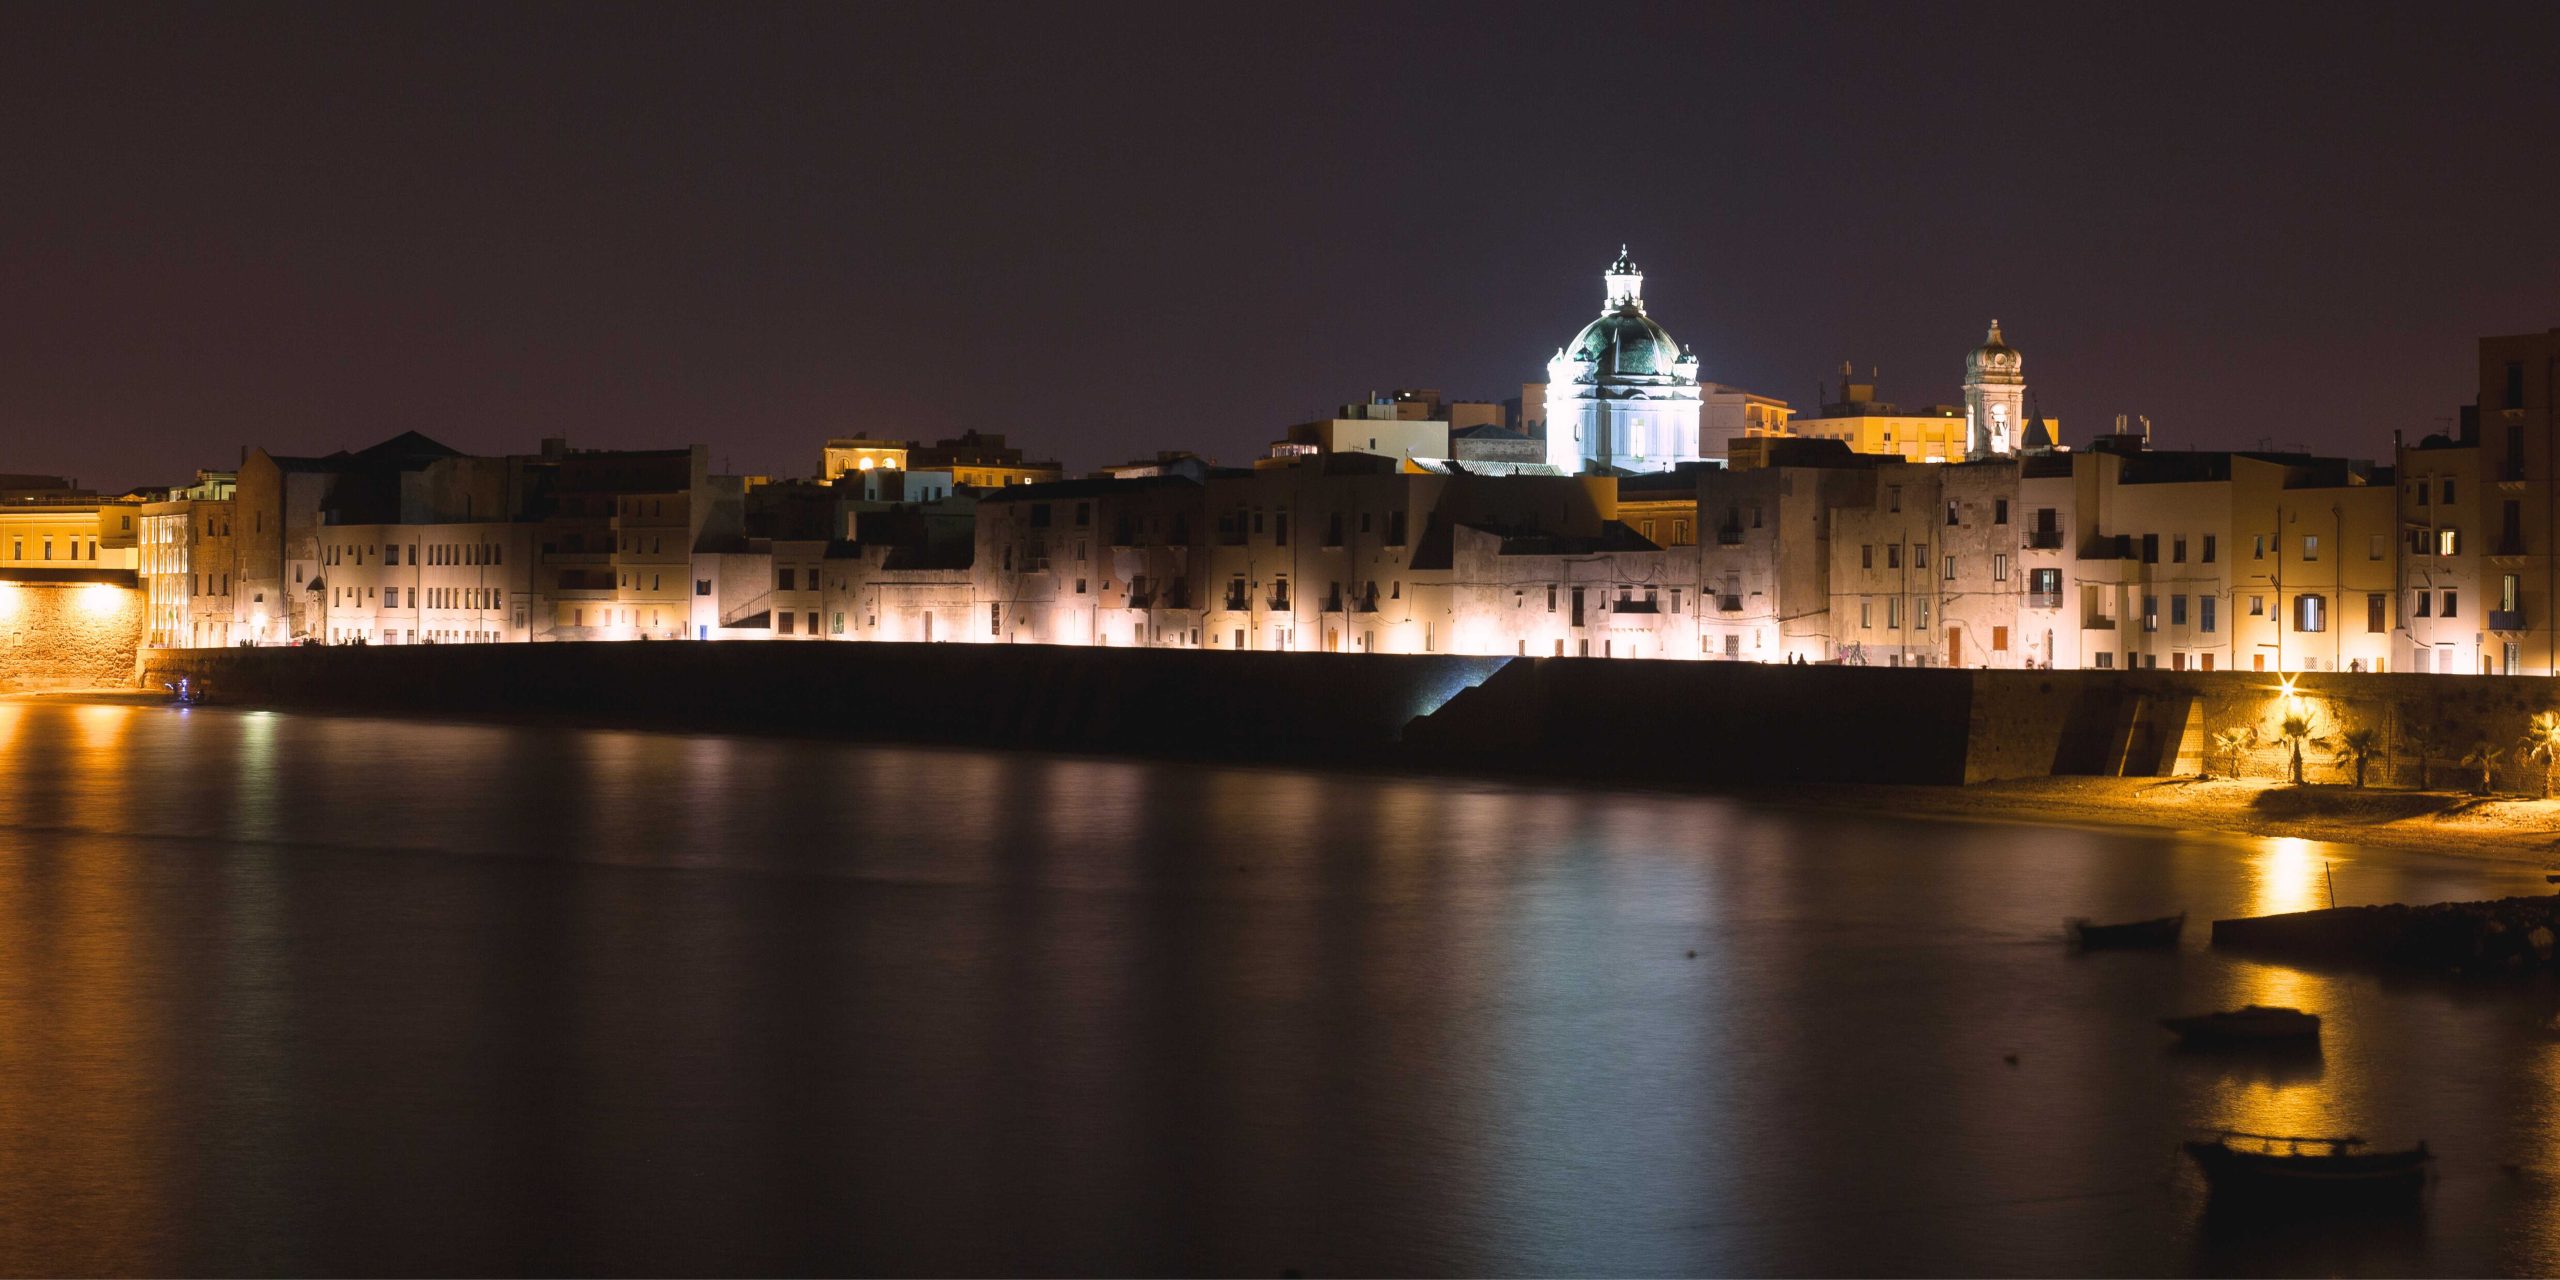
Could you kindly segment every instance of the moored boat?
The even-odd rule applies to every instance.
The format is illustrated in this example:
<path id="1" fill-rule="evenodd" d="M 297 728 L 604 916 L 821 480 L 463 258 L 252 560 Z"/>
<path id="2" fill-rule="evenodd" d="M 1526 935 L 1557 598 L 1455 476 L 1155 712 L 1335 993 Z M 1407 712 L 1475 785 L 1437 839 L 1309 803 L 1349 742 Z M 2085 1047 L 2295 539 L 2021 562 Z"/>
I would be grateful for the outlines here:
<path id="1" fill-rule="evenodd" d="M 2175 915 L 2148 920 L 2113 924 L 2094 924 L 2084 917 L 2073 917 L 2065 920 L 2065 931 L 2070 940 L 2083 949 L 2122 949 L 2177 946 L 2187 915 L 2182 911 Z"/>
<path id="2" fill-rule="evenodd" d="M 2283 1042 L 2316 1040 L 2320 1033 L 2320 1017 L 2290 1008 L 2250 1004 L 2236 1010 L 2160 1019 L 2160 1025 L 2187 1040 L 2205 1042 Z"/>
<path id="3" fill-rule="evenodd" d="M 2432 1155 L 2423 1141 L 2408 1150 L 2372 1151 L 2361 1137 L 2284 1136 L 2223 1130 L 2214 1140 L 2184 1142 L 2183 1148 L 2199 1167 L 2213 1195 L 2313 1199 L 2383 1198 L 2411 1195 L 2422 1188 Z"/>

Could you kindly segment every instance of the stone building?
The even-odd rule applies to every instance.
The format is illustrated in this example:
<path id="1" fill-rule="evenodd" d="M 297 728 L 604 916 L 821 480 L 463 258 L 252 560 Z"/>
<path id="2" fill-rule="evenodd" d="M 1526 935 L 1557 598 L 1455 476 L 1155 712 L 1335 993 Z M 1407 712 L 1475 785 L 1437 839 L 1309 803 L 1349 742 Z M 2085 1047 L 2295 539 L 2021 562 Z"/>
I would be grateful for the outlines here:
<path id="1" fill-rule="evenodd" d="M 2555 652 L 2553 608 L 2560 600 L 2560 388 L 2560 329 L 2541 333 L 2487 337 L 2477 345 L 2477 396 L 2452 435 L 2432 435 L 2397 450 L 2399 472 L 2397 544 L 2402 556 L 2397 595 L 2404 621 L 2396 647 L 2411 669 L 2489 674 L 2560 674 L 2560 652 Z"/>

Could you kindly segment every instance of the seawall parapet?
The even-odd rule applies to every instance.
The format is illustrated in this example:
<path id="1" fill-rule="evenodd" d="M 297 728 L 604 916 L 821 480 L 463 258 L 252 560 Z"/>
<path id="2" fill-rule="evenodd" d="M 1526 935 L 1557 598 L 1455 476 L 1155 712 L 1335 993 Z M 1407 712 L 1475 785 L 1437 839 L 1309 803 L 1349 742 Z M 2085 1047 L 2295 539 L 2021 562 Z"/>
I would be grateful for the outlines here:
<path id="1" fill-rule="evenodd" d="M 2215 947 L 2291 961 L 2310 961 L 2470 975 L 2525 974 L 2553 969 L 2555 934 L 2560 932 L 2560 897 L 2536 896 L 2418 906 L 2386 904 L 2214 921 L 2212 939 Z"/>

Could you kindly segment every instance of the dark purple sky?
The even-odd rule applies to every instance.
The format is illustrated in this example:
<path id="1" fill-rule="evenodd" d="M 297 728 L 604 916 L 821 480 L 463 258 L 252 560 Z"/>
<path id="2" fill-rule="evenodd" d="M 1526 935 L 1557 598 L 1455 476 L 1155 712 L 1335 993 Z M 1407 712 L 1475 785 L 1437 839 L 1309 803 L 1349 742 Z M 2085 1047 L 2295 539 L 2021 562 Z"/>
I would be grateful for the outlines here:
<path id="1" fill-rule="evenodd" d="M 417 428 L 468 450 L 707 441 L 737 470 L 806 472 L 823 436 L 999 430 L 1079 468 L 1184 445 L 1242 462 L 1294 419 L 1395 384 L 1507 397 L 1599 307 L 1599 272 L 1623 240 L 1647 268 L 1653 311 L 1714 377 L 1805 403 L 1843 357 L 1880 367 L 1888 399 L 1953 400 L 1963 354 L 1995 314 L 2025 354 L 2031 390 L 2077 441 L 2121 411 L 2151 414 L 2166 446 L 2286 443 L 2378 455 L 2395 427 L 2426 431 L 2470 397 L 2473 338 L 2560 326 L 2560 4 L 2339 7 L 2093 5 L 1419 8 L 1194 5 L 1146 12 L 1085 6 L 779 5 L 152 10 L 104 5 L 0 8 L 0 470 L 62 471 L 117 488 L 230 464 L 243 443 L 318 453 Z"/>

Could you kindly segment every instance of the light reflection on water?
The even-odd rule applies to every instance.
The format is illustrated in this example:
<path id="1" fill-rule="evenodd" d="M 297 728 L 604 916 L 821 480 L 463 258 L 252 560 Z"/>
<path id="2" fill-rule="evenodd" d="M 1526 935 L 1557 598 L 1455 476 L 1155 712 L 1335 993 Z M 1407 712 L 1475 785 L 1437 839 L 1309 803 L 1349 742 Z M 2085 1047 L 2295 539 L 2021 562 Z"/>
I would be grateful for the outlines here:
<path id="1" fill-rule="evenodd" d="M 2211 918 L 2325 906 L 2333 866 L 2342 902 L 2539 892 L 2533 871 L 2320 845 L 1871 820 L 1677 796 L 975 752 L 0 701 L 0 1269 L 12 1272 L 405 1271 L 1610 1273 L 2547 1272 L 2560 1262 L 2560 1045 L 2538 1027 L 2550 996 L 2232 961 L 2206 947 Z M 2422 1226 L 2282 1228 L 2210 1220 L 2175 1141 L 2216 1126 L 2432 1141 L 2446 1168 Z M 2322 1013 L 2324 1052 L 2292 1059 L 2179 1052 L 2156 1017 L 2255 1001 Z M 2193 925 L 2179 954 L 2069 954 L 2061 918 L 2135 919 L 2184 907 Z"/>

